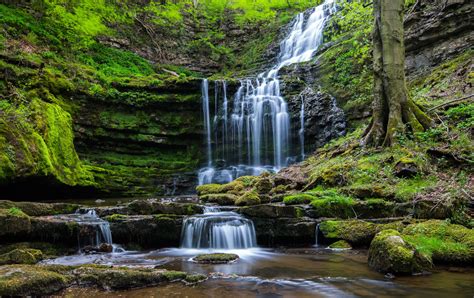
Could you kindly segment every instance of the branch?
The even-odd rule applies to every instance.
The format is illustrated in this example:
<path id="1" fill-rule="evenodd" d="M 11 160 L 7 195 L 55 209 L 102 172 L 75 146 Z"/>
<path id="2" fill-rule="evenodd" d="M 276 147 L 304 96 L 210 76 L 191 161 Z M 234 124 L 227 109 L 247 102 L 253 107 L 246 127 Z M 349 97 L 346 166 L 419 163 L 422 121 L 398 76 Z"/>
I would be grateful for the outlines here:
<path id="1" fill-rule="evenodd" d="M 452 103 L 458 102 L 474 97 L 474 94 L 472 94 L 465 96 L 465 97 L 452 100 L 449 101 L 439 105 L 427 110 L 427 112 L 430 112 L 439 108 L 442 107 L 446 106 Z"/>

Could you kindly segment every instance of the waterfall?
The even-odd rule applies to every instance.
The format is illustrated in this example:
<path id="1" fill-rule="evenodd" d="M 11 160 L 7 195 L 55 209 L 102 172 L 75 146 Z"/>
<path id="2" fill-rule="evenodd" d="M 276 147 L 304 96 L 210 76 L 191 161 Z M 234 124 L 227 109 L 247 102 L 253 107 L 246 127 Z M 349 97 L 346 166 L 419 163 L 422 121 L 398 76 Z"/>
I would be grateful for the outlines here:
<path id="1" fill-rule="evenodd" d="M 201 249 L 205 248 L 218 249 L 240 249 L 256 247 L 256 238 L 255 229 L 252 221 L 243 217 L 237 213 L 233 212 L 221 212 L 218 208 L 205 208 L 205 213 L 189 217 L 184 221 L 181 236 L 181 248 L 194 248 Z"/>
<path id="2" fill-rule="evenodd" d="M 83 239 L 83 241 L 86 240 L 86 243 L 94 247 L 98 247 L 100 244 L 105 243 L 112 245 L 113 252 L 119 252 L 124 250 L 121 247 L 113 244 L 112 239 L 112 235 L 109 222 L 100 218 L 94 209 L 87 209 L 85 210 L 79 210 L 73 215 L 76 222 L 80 225 L 91 226 L 95 231 L 95 237 L 88 239 Z M 84 246 L 79 243 L 79 249 Z"/>
<path id="3" fill-rule="evenodd" d="M 301 101 L 300 120 L 300 127 L 299 134 L 301 153 L 301 160 L 304 160 L 305 158 L 305 151 L 304 144 L 305 146 L 304 132 L 305 134 L 304 126 L 305 122 L 304 115 L 304 99 L 301 95 Z"/>
<path id="4" fill-rule="evenodd" d="M 225 183 L 244 175 L 258 175 L 264 171 L 276 172 L 296 159 L 298 153 L 291 151 L 298 147 L 291 144 L 292 139 L 290 135 L 291 126 L 287 103 L 280 93 L 280 81 L 277 75 L 280 69 L 291 64 L 309 61 L 322 43 L 324 26 L 329 17 L 336 9 L 335 0 L 328 0 L 308 12 L 299 13 L 294 19 L 287 35 L 281 42 L 276 64 L 268 70 L 259 74 L 256 78 L 249 78 L 240 80 L 240 85 L 233 97 L 233 103 L 230 109 L 227 93 L 227 86 L 225 81 L 216 81 L 214 93 L 214 119 L 210 123 L 209 106 L 208 82 L 205 78 L 202 83 L 202 98 L 207 147 L 208 166 L 200 170 L 198 174 L 198 184 L 215 183 Z M 304 115 L 302 115 L 300 135 L 301 157 L 304 158 Z M 211 130 L 214 134 L 214 151 L 211 142 Z M 218 161 L 218 167 L 213 167 L 213 161 Z M 305 113 L 303 102 L 301 113 Z"/>

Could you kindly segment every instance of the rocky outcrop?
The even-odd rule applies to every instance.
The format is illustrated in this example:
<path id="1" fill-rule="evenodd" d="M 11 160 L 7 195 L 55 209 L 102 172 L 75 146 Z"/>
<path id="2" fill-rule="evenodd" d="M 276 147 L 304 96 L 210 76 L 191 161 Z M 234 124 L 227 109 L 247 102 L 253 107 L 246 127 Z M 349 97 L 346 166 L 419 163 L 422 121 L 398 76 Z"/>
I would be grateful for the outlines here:
<path id="1" fill-rule="evenodd" d="M 403 274 L 411 274 L 420 272 L 431 267 L 431 263 L 426 257 L 422 255 L 412 246 L 405 242 L 398 231 L 392 230 L 386 230 L 377 234 L 372 242 L 369 250 L 368 261 L 370 267 L 382 273 Z"/>

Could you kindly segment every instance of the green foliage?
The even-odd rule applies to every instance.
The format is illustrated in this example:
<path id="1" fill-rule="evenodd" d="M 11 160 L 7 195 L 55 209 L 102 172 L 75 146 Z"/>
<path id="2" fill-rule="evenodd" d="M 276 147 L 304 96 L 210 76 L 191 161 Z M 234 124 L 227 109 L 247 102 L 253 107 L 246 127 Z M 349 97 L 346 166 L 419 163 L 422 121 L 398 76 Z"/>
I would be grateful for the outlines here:
<path id="1" fill-rule="evenodd" d="M 470 129 L 474 128 L 474 103 L 469 103 L 471 104 L 463 104 L 456 107 L 450 108 L 446 113 L 449 119 L 456 122 L 456 126 L 461 129 Z"/>
<path id="2" fill-rule="evenodd" d="M 305 204 L 309 204 L 312 200 L 316 199 L 316 197 L 312 195 L 303 193 L 300 194 L 298 194 L 286 196 L 284 197 L 283 201 L 285 205 Z"/>

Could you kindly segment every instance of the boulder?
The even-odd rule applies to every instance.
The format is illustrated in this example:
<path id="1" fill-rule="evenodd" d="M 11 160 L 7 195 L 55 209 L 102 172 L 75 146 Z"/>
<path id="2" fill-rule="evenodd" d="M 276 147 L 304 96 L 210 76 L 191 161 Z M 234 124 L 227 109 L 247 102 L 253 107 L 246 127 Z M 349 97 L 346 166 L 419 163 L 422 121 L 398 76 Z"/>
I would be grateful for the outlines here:
<path id="1" fill-rule="evenodd" d="M 319 224 L 319 230 L 323 235 L 327 239 L 331 241 L 343 240 L 347 242 L 356 247 L 367 246 L 369 245 L 377 231 L 377 225 L 372 223 L 360 220 L 349 220 L 345 221 L 325 221 Z"/>
<path id="2" fill-rule="evenodd" d="M 372 241 L 369 250 L 368 259 L 368 263 L 371 268 L 381 273 L 402 274 L 409 274 L 418 273 L 430 268 L 431 264 L 430 260 L 426 257 L 418 252 L 415 248 L 406 242 L 398 231 L 389 229 L 379 232 Z"/>
<path id="3" fill-rule="evenodd" d="M 263 218 L 278 218 L 282 217 L 295 218 L 302 215 L 296 210 L 301 210 L 300 208 L 292 206 L 288 206 L 272 204 L 261 205 L 244 207 L 237 209 L 242 214 L 252 218 L 256 217 Z"/>
<path id="4" fill-rule="evenodd" d="M 229 263 L 235 261 L 239 258 L 239 256 L 235 254 L 223 253 L 213 253 L 211 254 L 201 254 L 193 258 L 193 262 L 194 261 L 201 264 L 224 264 Z"/>
<path id="5" fill-rule="evenodd" d="M 7 253 L 0 255 L 0 265 L 11 264 L 34 264 L 43 259 L 44 258 L 43 254 L 41 250 L 33 249 L 15 249 Z"/>

